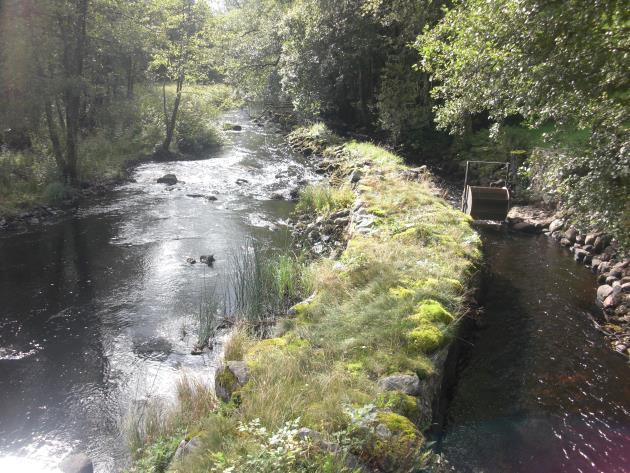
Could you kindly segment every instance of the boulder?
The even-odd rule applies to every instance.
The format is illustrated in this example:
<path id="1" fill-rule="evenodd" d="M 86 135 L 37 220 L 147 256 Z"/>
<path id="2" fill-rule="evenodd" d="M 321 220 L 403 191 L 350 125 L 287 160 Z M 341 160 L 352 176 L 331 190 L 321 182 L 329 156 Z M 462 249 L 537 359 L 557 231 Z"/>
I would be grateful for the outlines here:
<path id="1" fill-rule="evenodd" d="M 245 179 L 241 178 L 237 178 L 239 179 L 236 179 L 236 184 L 241 185 L 250 183 L 249 182 L 249 181 Z"/>
<path id="2" fill-rule="evenodd" d="M 597 301 L 602 302 L 613 292 L 613 288 L 609 285 L 601 285 L 597 290 Z"/>
<path id="3" fill-rule="evenodd" d="M 61 463 L 58 467 L 65 473 L 93 473 L 94 470 L 92 461 L 88 456 L 82 453 L 72 454 L 66 457 Z"/>
<path id="4" fill-rule="evenodd" d="M 191 257 L 187 257 L 186 260 L 187 263 L 190 264 L 196 264 L 196 260 L 195 259 Z"/>
<path id="5" fill-rule="evenodd" d="M 593 234 L 587 234 L 584 241 L 585 245 L 594 245 L 597 235 Z"/>
<path id="6" fill-rule="evenodd" d="M 382 389 L 388 391 L 401 391 L 408 395 L 417 396 L 420 392 L 420 380 L 416 374 L 396 374 L 378 379 L 378 386 Z"/>
<path id="7" fill-rule="evenodd" d="M 563 237 L 560 241 L 560 244 L 563 246 L 567 247 L 571 245 L 571 241 L 568 239 Z"/>
<path id="8" fill-rule="evenodd" d="M 172 174 L 167 174 L 157 179 L 157 182 L 169 185 L 173 185 L 177 183 L 178 181 L 176 175 Z"/>
<path id="9" fill-rule="evenodd" d="M 587 257 L 588 253 L 586 250 L 582 249 L 575 249 L 574 258 L 576 262 L 583 262 L 586 255 Z"/>
<path id="10" fill-rule="evenodd" d="M 603 302 L 603 308 L 606 309 L 611 309 L 618 305 L 619 301 L 619 297 L 611 293 Z"/>
<path id="11" fill-rule="evenodd" d="M 578 234 L 577 230 L 573 227 L 570 227 L 564 234 L 564 238 L 568 240 L 569 240 L 570 243 L 575 243 L 577 238 Z"/>
<path id="12" fill-rule="evenodd" d="M 241 361 L 229 361 L 219 368 L 215 375 L 215 394 L 222 400 L 228 402 L 234 393 L 248 381 L 249 377 L 249 370 L 245 362 Z"/>
<path id="13" fill-rule="evenodd" d="M 626 282 L 622 284 L 621 283 L 622 292 L 626 293 L 630 293 L 630 282 Z"/>
<path id="14" fill-rule="evenodd" d="M 351 173 L 350 178 L 350 183 L 353 184 L 359 182 L 362 177 L 362 173 L 358 170 L 355 170 Z"/>

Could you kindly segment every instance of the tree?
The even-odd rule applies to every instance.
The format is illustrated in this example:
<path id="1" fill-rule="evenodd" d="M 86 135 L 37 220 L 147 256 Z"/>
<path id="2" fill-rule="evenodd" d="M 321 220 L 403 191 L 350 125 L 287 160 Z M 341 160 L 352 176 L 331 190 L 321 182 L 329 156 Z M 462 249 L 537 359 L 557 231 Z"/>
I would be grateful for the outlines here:
<path id="1" fill-rule="evenodd" d="M 427 29 L 417 42 L 421 67 L 432 75 L 434 96 L 438 103 L 436 117 L 438 125 L 456 133 L 465 131 L 469 116 L 486 112 L 494 123 L 493 129 L 496 134 L 503 122 L 520 116 L 526 125 L 533 127 L 552 126 L 556 131 L 549 135 L 550 143 L 558 149 L 558 153 L 547 153 L 545 163 L 539 165 L 547 190 L 557 195 L 566 207 L 574 211 L 577 222 L 610 230 L 626 240 L 630 209 L 626 205 L 630 191 L 630 138 L 628 132 L 628 75 L 627 57 L 630 46 L 627 26 L 630 14 L 625 3 L 619 0 L 581 0 L 559 1 L 531 0 L 458 0 L 435 28 Z M 589 142 L 578 148 L 572 147 L 564 138 L 576 130 L 582 130 L 590 135 Z"/>
<path id="2" fill-rule="evenodd" d="M 184 84 L 187 79 L 199 77 L 200 71 L 199 66 L 204 63 L 204 58 L 208 53 L 209 46 L 208 37 L 208 23 L 210 12 L 208 4 L 204 1 L 186 0 L 154 0 L 153 5 L 153 13 L 158 16 L 156 43 L 152 56 L 151 68 L 162 83 L 165 136 L 159 154 L 168 155 L 173 138 Z M 175 93 L 173 104 L 169 107 L 166 90 L 168 81 L 173 81 L 175 86 Z"/>

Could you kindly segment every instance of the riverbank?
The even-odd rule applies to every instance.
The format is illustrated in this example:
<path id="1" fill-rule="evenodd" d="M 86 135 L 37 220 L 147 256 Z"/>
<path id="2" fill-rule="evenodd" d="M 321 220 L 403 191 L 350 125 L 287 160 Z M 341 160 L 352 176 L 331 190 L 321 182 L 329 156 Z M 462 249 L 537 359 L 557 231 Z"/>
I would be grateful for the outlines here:
<path id="1" fill-rule="evenodd" d="M 90 126 L 85 128 L 78 145 L 77 184 L 71 187 L 63 183 L 49 144 L 47 130 L 34 129 L 22 142 L 11 146 L 3 142 L 4 135 L 0 133 L 0 231 L 23 231 L 33 226 L 56 221 L 74 211 L 79 202 L 95 195 L 107 193 L 115 186 L 128 180 L 131 170 L 136 166 L 152 159 L 161 160 L 189 159 L 222 144 L 225 138 L 223 132 L 232 130 L 221 126 L 219 117 L 221 113 L 241 106 L 243 102 L 236 98 L 231 88 L 225 84 L 189 85 L 184 90 L 171 153 L 159 154 L 160 144 L 163 139 L 162 88 L 148 84 L 137 88 L 134 96 L 112 99 L 104 112 L 92 118 Z M 165 90 L 167 102 L 174 100 L 175 87 L 168 84 Z"/>
<path id="2" fill-rule="evenodd" d="M 597 274 L 597 285 L 593 290 L 594 299 L 602 310 L 600 320 L 592 320 L 597 327 L 607 338 L 612 349 L 630 359 L 630 258 L 624 254 L 618 242 L 611 236 L 599 231 L 584 231 L 573 225 L 567 216 L 533 207 L 517 207 L 512 209 L 508 218 L 512 229 L 528 233 L 543 233 L 565 248 L 576 263 Z"/>
<path id="3" fill-rule="evenodd" d="M 138 452 L 135 471 L 147 471 L 159 456 L 162 467 L 152 471 L 270 471 L 352 471 L 357 469 L 391 471 L 426 466 L 435 459 L 425 448 L 424 431 L 430 426 L 447 352 L 467 307 L 472 279 L 481 256 L 480 242 L 467 217 L 443 201 L 425 169 L 408 169 L 399 157 L 369 143 L 344 143 L 321 124 L 291 133 L 289 142 L 317 162 L 317 167 L 328 175 L 328 183 L 306 187 L 297 206 L 303 216 L 300 223 L 309 246 L 327 248 L 335 258 L 316 258 L 307 272 L 315 293 L 278 322 L 273 338 L 260 341 L 238 331 L 226 348 L 225 365 L 216 376 L 217 393 L 223 400 L 216 409 L 168 436 L 154 438 Z M 172 456 L 178 458 L 167 468 Z M 177 456 L 173 447 L 180 444 Z"/>

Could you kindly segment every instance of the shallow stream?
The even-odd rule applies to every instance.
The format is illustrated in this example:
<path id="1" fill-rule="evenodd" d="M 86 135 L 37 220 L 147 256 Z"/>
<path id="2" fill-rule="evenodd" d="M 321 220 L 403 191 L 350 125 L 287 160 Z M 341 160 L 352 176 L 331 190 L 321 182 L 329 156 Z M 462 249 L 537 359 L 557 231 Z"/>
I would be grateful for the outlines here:
<path id="1" fill-rule="evenodd" d="M 455 471 L 482 473 L 537 473 L 586 472 L 621 473 L 630 471 L 630 369 L 624 358 L 610 349 L 603 335 L 596 330 L 590 318 L 598 310 L 594 305 L 595 275 L 577 265 L 557 243 L 547 237 L 487 232 L 483 236 L 488 268 L 483 320 L 484 328 L 475 332 L 461 367 L 448 412 L 446 430 L 440 447 Z"/>
<path id="2" fill-rule="evenodd" d="M 113 193 L 83 207 L 76 215 L 25 234 L 0 237 L 0 472 L 55 472 L 58 461 L 73 448 L 85 452 L 94 460 L 97 472 L 120 471 L 128 462 L 128 447 L 122 433 L 125 415 L 130 407 L 157 397 L 172 399 L 176 383 L 183 372 L 211 383 L 216 356 L 213 352 L 199 357 L 189 354 L 196 340 L 195 317 L 204 293 L 224 294 L 226 290 L 231 259 L 250 237 L 277 246 L 286 244 L 285 222 L 294 207 L 290 202 L 272 199 L 272 193 L 286 193 L 301 180 L 315 178 L 303 160 L 287 149 L 280 134 L 247 121 L 243 112 L 226 116 L 227 121 L 243 125 L 243 131 L 230 133 L 231 144 L 193 160 L 142 164 L 133 174 L 134 182 L 119 186 Z M 211 253 L 217 257 L 213 267 L 187 263 L 185 259 Z M 156 182 L 158 177 L 173 172 L 181 182 L 171 187 Z"/>

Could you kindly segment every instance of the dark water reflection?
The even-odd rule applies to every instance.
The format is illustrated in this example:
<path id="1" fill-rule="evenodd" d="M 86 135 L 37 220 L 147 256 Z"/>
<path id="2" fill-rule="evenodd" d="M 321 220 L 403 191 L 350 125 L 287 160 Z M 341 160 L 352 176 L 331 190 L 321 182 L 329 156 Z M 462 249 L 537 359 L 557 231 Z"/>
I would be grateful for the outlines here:
<path id="1" fill-rule="evenodd" d="M 596 310 L 593 305 L 595 283 L 593 275 L 577 266 L 558 245 L 544 237 L 513 235 L 508 236 L 489 233 L 484 236 L 490 272 L 486 297 L 485 329 L 476 333 L 467 363 L 461 374 L 449 411 L 447 431 L 443 441 L 443 451 L 456 472 L 520 472 L 524 473 L 579 472 L 621 473 L 630 471 L 630 387 L 629 368 L 624 359 L 608 348 L 603 337 L 594 327 L 588 316 Z"/>
<path id="2" fill-rule="evenodd" d="M 245 125 L 242 132 L 231 134 L 233 144 L 198 161 L 144 164 L 135 173 L 136 182 L 119 187 L 113 194 L 81 210 L 77 216 L 32 233 L 0 238 L 0 472 L 50 472 L 67 452 L 76 447 L 93 457 L 100 472 L 118 471 L 127 463 L 127 447 L 121 433 L 121 421 L 130 404 L 156 397 L 172 398 L 176 381 L 182 372 L 211 382 L 214 355 L 194 356 L 188 354 L 195 341 L 194 317 L 202 294 L 216 287 L 216 294 L 223 294 L 230 269 L 231 254 L 251 237 L 277 245 L 285 244 L 284 222 L 292 209 L 291 203 L 271 199 L 271 193 L 286 192 L 301 179 L 314 177 L 302 161 L 283 147 L 281 137 L 270 130 L 245 124 L 243 114 L 227 118 Z M 213 268 L 185 263 L 186 256 L 198 257 L 211 252 L 218 258 Z M 169 188 L 154 181 L 165 173 L 175 173 L 182 182 Z M 192 194 L 216 195 L 216 201 L 188 196 Z M 239 178 L 249 182 L 237 184 Z"/>

